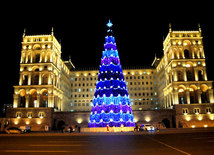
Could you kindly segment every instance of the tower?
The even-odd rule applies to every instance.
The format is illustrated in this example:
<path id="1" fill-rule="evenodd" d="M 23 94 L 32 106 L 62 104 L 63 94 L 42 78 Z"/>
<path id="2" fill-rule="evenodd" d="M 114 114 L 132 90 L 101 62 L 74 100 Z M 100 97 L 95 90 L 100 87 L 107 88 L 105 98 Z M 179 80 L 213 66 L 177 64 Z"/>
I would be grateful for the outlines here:
<path id="1" fill-rule="evenodd" d="M 61 79 L 69 78 L 70 74 L 69 70 L 61 59 L 61 46 L 56 39 L 53 34 L 53 28 L 50 35 L 26 35 L 26 30 L 24 30 L 22 45 L 20 67 L 20 72 L 19 85 L 13 87 L 15 88 L 14 93 L 14 99 L 13 108 L 53 108 L 57 111 L 63 110 L 63 100 L 68 100 L 63 91 L 64 87 L 62 85 L 63 81 Z"/>
<path id="2" fill-rule="evenodd" d="M 201 30 L 200 26 L 198 31 L 170 31 L 165 40 L 163 44 L 164 48 L 165 72 L 166 82 L 166 86 L 164 90 L 165 102 L 165 108 L 169 108 L 173 105 L 180 104 L 194 104 L 209 103 L 213 103 L 213 96 L 212 81 L 208 81 L 207 77 L 205 57 L 202 36 Z"/>
<path id="3" fill-rule="evenodd" d="M 132 109 L 131 108 L 129 97 L 127 89 L 125 82 L 123 73 L 120 62 L 119 56 L 116 45 L 115 38 L 111 35 L 112 33 L 111 27 L 113 25 L 110 20 L 107 24 L 108 30 L 107 29 L 108 34 L 105 38 L 104 50 L 102 54 L 100 69 L 98 75 L 98 79 L 96 84 L 96 88 L 93 100 L 91 112 L 90 116 L 89 127 L 105 127 L 108 125 L 111 127 L 116 126 L 114 127 L 119 127 L 122 125 L 126 127 L 133 127 L 135 126 Z"/>

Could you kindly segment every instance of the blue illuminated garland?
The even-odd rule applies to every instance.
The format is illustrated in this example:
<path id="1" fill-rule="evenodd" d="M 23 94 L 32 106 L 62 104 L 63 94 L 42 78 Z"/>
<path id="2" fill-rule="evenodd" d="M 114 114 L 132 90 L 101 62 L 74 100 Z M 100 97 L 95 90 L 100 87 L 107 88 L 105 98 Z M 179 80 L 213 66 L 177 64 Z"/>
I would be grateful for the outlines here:
<path id="1" fill-rule="evenodd" d="M 131 107 L 130 101 L 121 66 L 119 56 L 116 45 L 115 38 L 112 36 L 106 36 L 105 39 L 104 50 L 102 54 L 101 63 L 97 81 L 96 86 L 95 92 L 93 100 L 89 123 L 89 127 L 105 127 L 108 125 L 111 127 L 115 126 L 116 127 L 120 127 L 123 123 L 123 126 L 128 127 L 133 127 L 135 126 L 133 114 Z M 109 28 L 108 32 L 112 32 L 111 28 L 113 24 L 109 21 L 107 25 Z"/>

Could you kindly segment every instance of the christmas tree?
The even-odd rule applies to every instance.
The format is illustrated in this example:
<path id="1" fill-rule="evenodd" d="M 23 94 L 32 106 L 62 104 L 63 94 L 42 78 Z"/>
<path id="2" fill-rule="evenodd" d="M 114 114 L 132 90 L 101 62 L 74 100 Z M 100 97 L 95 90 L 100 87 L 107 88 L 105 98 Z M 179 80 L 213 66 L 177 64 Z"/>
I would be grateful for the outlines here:
<path id="1" fill-rule="evenodd" d="M 102 54 L 101 63 L 97 81 L 96 86 L 95 92 L 93 100 L 89 123 L 89 127 L 105 127 L 108 125 L 111 127 L 115 126 L 116 127 L 121 127 L 121 125 L 125 127 L 134 127 L 135 125 L 129 97 L 120 62 L 120 60 L 117 49 L 115 39 L 112 35 L 111 36 L 112 32 L 111 28 L 113 25 L 110 20 L 107 24 L 108 30 L 108 34 L 105 38 L 104 50 Z"/>

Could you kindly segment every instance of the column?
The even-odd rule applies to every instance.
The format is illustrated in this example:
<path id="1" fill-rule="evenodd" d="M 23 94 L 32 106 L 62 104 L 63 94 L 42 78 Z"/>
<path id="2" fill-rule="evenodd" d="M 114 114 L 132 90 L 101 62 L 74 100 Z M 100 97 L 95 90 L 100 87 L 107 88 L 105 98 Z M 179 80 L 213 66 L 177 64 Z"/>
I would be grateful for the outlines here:
<path id="1" fill-rule="evenodd" d="M 29 73 L 28 80 L 28 85 L 31 85 L 31 73 Z"/>
<path id="2" fill-rule="evenodd" d="M 210 89 L 208 90 L 210 103 L 214 103 L 213 96 L 213 89 Z"/>
<path id="3" fill-rule="evenodd" d="M 26 105 L 25 103 L 26 106 L 24 107 L 28 108 L 29 106 L 29 94 L 26 94 L 25 99 L 26 97 Z"/>
<path id="4" fill-rule="evenodd" d="M 40 71 L 39 76 L 39 85 L 43 84 L 42 83 L 42 73 Z"/>
<path id="5" fill-rule="evenodd" d="M 197 92 L 198 98 L 198 103 L 201 104 L 201 94 L 202 92 L 199 88 Z"/>
<path id="6" fill-rule="evenodd" d="M 186 69 L 184 69 L 183 72 L 184 77 L 184 81 L 187 81 L 187 76 Z"/>
<path id="7" fill-rule="evenodd" d="M 35 107 L 40 107 L 40 94 L 37 94 L 37 106 Z"/>
<path id="8" fill-rule="evenodd" d="M 174 70 L 174 81 L 178 81 L 177 70 Z"/>
<path id="9" fill-rule="evenodd" d="M 169 93 L 169 102 L 170 108 L 172 106 L 171 97 L 171 93 Z"/>
<path id="10" fill-rule="evenodd" d="M 196 69 L 194 69 L 195 79 L 195 81 L 198 81 L 198 70 Z"/>
<path id="11" fill-rule="evenodd" d="M 178 91 L 176 89 L 173 93 L 173 105 L 178 104 L 179 104 L 178 97 Z"/>
<path id="12" fill-rule="evenodd" d="M 14 94 L 13 96 L 14 100 L 13 104 L 13 108 L 17 108 L 18 106 L 18 94 Z"/>
<path id="13" fill-rule="evenodd" d="M 204 80 L 207 81 L 207 76 L 206 69 L 203 70 L 204 73 L 203 77 L 204 75 Z"/>
<path id="14" fill-rule="evenodd" d="M 19 85 L 22 85 L 23 83 L 23 74 L 20 74 Z"/>
<path id="15" fill-rule="evenodd" d="M 51 85 L 52 81 L 51 80 L 51 73 L 49 73 L 48 76 L 48 85 Z"/>
<path id="16" fill-rule="evenodd" d="M 54 95 L 52 94 L 48 94 L 48 107 L 53 108 L 54 106 Z"/>
<path id="17" fill-rule="evenodd" d="M 190 94 L 189 90 L 186 90 L 187 103 L 188 104 L 190 104 Z"/>

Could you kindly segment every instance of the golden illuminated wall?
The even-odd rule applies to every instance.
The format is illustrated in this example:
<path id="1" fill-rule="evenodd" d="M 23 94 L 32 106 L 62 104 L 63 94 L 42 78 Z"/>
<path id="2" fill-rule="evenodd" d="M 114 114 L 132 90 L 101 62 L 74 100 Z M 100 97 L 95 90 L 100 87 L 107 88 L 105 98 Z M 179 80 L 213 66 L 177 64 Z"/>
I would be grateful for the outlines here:
<path id="1" fill-rule="evenodd" d="M 14 101 L 13 108 L 27 108 L 32 107 L 36 108 L 43 107 L 50 107 L 60 111 L 63 110 L 64 104 L 69 104 L 66 98 L 66 103 L 63 103 L 64 98 L 70 97 L 70 90 L 63 88 L 67 86 L 62 81 L 62 79 L 66 81 L 69 86 L 71 84 L 66 79 L 70 79 L 70 72 L 64 63 L 61 58 L 61 46 L 58 42 L 54 36 L 53 32 L 49 35 L 33 35 L 31 36 L 24 33 L 23 37 L 21 54 L 20 67 L 20 72 L 19 85 L 14 86 Z M 67 90 L 66 93 L 61 90 Z"/>
<path id="2" fill-rule="evenodd" d="M 212 81 L 208 81 L 207 77 L 206 68 L 205 57 L 201 31 L 200 26 L 198 31 L 172 31 L 171 28 L 163 44 L 164 55 L 161 61 L 157 67 L 157 72 L 162 73 L 164 72 L 165 76 L 165 88 L 163 89 L 164 97 L 164 108 L 172 108 L 173 105 L 182 104 L 193 104 L 212 103 L 214 102 L 213 98 L 213 94 Z M 158 94 L 161 94 L 161 89 Z"/>

